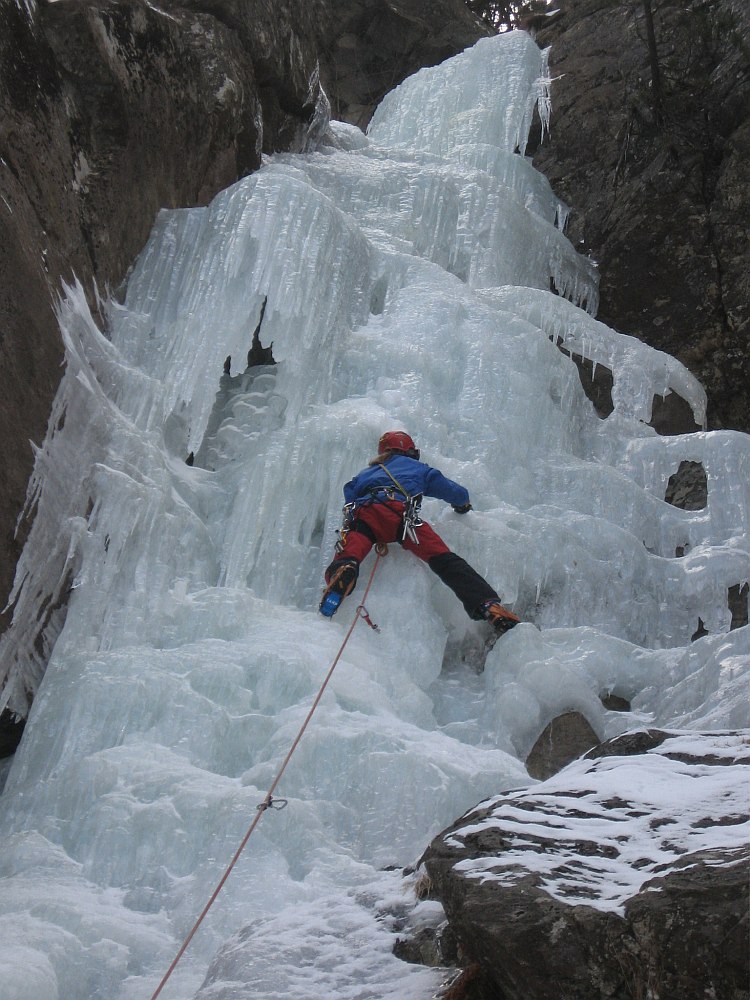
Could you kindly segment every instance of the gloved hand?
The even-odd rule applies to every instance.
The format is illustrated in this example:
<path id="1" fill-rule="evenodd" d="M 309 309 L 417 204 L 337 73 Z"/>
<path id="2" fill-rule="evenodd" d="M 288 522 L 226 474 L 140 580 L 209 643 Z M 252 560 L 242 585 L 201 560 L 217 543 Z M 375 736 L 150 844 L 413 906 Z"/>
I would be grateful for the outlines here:
<path id="1" fill-rule="evenodd" d="M 456 513 L 460 514 L 464 514 L 471 510 L 472 510 L 472 506 L 470 502 L 460 506 L 453 505 L 453 509 Z"/>

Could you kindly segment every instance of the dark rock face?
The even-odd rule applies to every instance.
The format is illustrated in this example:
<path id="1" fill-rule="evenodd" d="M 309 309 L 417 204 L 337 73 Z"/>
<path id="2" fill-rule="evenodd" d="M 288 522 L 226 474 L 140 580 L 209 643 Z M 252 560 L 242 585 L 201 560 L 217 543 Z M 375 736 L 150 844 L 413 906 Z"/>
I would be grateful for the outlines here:
<path id="1" fill-rule="evenodd" d="M 3 475 L 0 479 L 0 588 L 4 605 L 23 538 L 14 539 L 14 530 L 34 458 L 28 441 L 42 442 L 50 405 L 59 380 L 62 351 L 51 307 L 51 285 L 59 276 L 72 249 L 70 240 L 60 250 L 53 244 L 61 231 L 69 232 L 74 211 L 65 189 L 66 169 L 66 129 L 59 113 L 59 82 L 50 53 L 37 27 L 32 25 L 21 6 L 10 0 L 2 0 L 0 7 L 0 340 L 3 362 L 0 368 L 0 419 L 3 429 Z M 57 220 L 44 210 L 46 205 L 57 207 Z"/>
<path id="2" fill-rule="evenodd" d="M 3 425 L 4 475 L 0 486 L 1 564 L 0 587 L 5 601 L 21 542 L 12 535 L 34 459 L 29 441 L 41 442 L 60 375 L 62 350 L 53 307 L 63 281 L 77 275 L 84 283 L 94 304 L 94 281 L 102 291 L 119 283 L 144 243 L 159 207 L 201 203 L 260 162 L 260 120 L 252 68 L 238 42 L 223 26 L 202 15 L 165 14 L 138 0 L 113 3 L 62 2 L 41 8 L 32 21 L 13 0 L 0 0 L 0 199 L 0 328 L 5 362 L 0 370 L 0 416 Z"/>
<path id="3" fill-rule="evenodd" d="M 333 0 L 175 0 L 157 6 L 142 0 L 66 0 L 38 6 L 0 0 L 0 341 L 4 358 L 0 373 L 0 419 L 3 429 L 3 475 L 0 479 L 0 603 L 5 603 L 24 536 L 24 526 L 14 535 L 34 459 L 31 442 L 41 443 L 61 373 L 62 349 L 53 307 L 63 281 L 79 277 L 96 309 L 95 285 L 104 293 L 119 286 L 145 242 L 158 209 L 206 204 L 216 192 L 258 167 L 262 152 L 302 149 L 317 137 L 328 105 L 319 80 L 322 71 L 336 108 L 356 107 L 355 118 L 367 118 L 385 92 L 419 66 L 435 63 L 471 44 L 486 31 L 466 10 L 461 0 L 398 0 L 360 0 L 356 5 Z M 356 78 L 354 64 L 378 67 Z"/>
<path id="4" fill-rule="evenodd" d="M 653 730 L 627 734 L 600 746 L 553 779 L 525 791 L 506 794 L 477 807 L 434 840 L 423 859 L 436 896 L 442 903 L 466 961 L 480 965 L 484 992 L 489 982 L 502 1000 L 630 1000 L 634 997 L 671 997 L 690 1000 L 712 996 L 733 1000 L 747 999 L 750 974 L 746 944 L 750 866 L 741 831 L 747 830 L 748 751 L 741 734 L 672 734 Z M 702 794 L 685 798 L 681 809 L 676 809 L 672 789 L 696 790 L 700 781 Z"/>
<path id="5" fill-rule="evenodd" d="M 673 391 L 669 391 L 666 396 L 654 395 L 652 405 L 652 417 L 649 424 L 660 434 L 665 435 L 687 434 L 699 431 L 703 428 L 695 421 L 690 403 Z"/>
<path id="6" fill-rule="evenodd" d="M 328 0 L 309 0 L 304 3 L 286 0 L 171 0 L 169 10 L 180 9 L 202 23 L 203 18 L 223 28 L 238 46 L 244 61 L 251 68 L 262 118 L 261 135 L 263 152 L 269 153 L 281 150 L 298 150 L 304 147 L 315 109 L 320 99 L 319 59 L 321 42 L 334 28 Z"/>
<path id="7" fill-rule="evenodd" d="M 582 252 L 589 252 L 601 266 L 599 320 L 639 339 L 680 359 L 705 385 L 709 399 L 709 426 L 750 430 L 750 363 L 748 347 L 750 332 L 750 140 L 749 5 L 735 0 L 719 0 L 710 6 L 696 2 L 654 4 L 663 96 L 659 115 L 655 114 L 641 3 L 577 0 L 563 8 L 536 37 L 541 46 L 551 46 L 552 132 L 535 154 L 534 165 L 548 176 L 555 191 L 573 207 L 567 234 Z"/>
<path id="8" fill-rule="evenodd" d="M 750 585 L 746 584 L 736 584 L 730 587 L 728 593 L 728 603 L 732 616 L 730 630 L 743 627 L 748 624 L 748 598 L 750 591 Z"/>
<path id="9" fill-rule="evenodd" d="M 547 725 L 532 748 L 526 761 L 527 772 L 534 778 L 542 780 L 556 773 L 569 763 L 601 741 L 585 717 L 579 712 L 571 711 L 555 718 Z"/>
<path id="10" fill-rule="evenodd" d="M 683 461 L 676 472 L 669 479 L 665 496 L 665 501 L 681 509 L 688 510 L 700 510 L 706 508 L 708 497 L 707 476 L 701 463 L 688 461 Z"/>
<path id="11" fill-rule="evenodd" d="M 408 76 L 422 67 L 435 65 L 473 44 L 483 35 L 491 34 L 491 30 L 471 14 L 462 0 L 343 0 L 329 0 L 328 5 L 335 27 L 323 57 L 324 84 L 331 99 L 333 117 L 363 127 L 367 125 L 375 107 L 386 93 Z"/>
<path id="12" fill-rule="evenodd" d="M 6 710 L 0 714 L 0 758 L 6 757 L 14 753 L 20 741 L 25 725 L 23 720 L 16 720 L 11 717 L 11 713 Z"/>
<path id="13" fill-rule="evenodd" d="M 595 365 L 591 360 L 569 351 L 558 342 L 558 349 L 564 354 L 572 359 L 577 368 L 582 387 L 594 406 L 595 411 L 600 418 L 604 419 L 612 413 L 614 409 L 612 394 L 613 385 L 614 381 L 612 371 L 604 365 L 600 364 Z"/>
<path id="14" fill-rule="evenodd" d="M 748 996 L 750 979 L 747 961 L 748 863 L 746 851 L 739 850 L 721 858 L 709 851 L 686 856 L 669 876 L 651 880 L 647 889 L 631 901 L 627 913 L 634 941 L 622 958 L 630 965 L 632 980 L 645 994 L 690 998 L 710 995 L 709 989 L 713 987 L 714 995 L 738 1000 Z"/>

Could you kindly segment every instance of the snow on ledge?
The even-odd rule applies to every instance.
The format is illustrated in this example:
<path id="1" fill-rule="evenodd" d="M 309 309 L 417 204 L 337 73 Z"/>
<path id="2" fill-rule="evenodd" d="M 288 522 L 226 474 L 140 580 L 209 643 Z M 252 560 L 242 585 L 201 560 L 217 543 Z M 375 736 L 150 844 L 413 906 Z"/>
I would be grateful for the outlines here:
<path id="1" fill-rule="evenodd" d="M 664 742 L 636 755 L 613 754 L 595 759 L 580 759 L 535 788 L 507 793 L 490 802 L 485 818 L 452 831 L 445 839 L 448 846 L 460 849 L 469 836 L 490 830 L 511 845 L 500 854 L 459 861 L 454 870 L 470 878 L 511 885 L 536 872 L 545 891 L 560 902 L 587 905 L 603 911 L 623 913 L 625 904 L 653 878 L 663 876 L 684 863 L 686 856 L 700 852 L 714 853 L 720 865 L 723 854 L 745 849 L 750 841 L 750 731 L 702 734 L 690 732 L 668 734 Z"/>

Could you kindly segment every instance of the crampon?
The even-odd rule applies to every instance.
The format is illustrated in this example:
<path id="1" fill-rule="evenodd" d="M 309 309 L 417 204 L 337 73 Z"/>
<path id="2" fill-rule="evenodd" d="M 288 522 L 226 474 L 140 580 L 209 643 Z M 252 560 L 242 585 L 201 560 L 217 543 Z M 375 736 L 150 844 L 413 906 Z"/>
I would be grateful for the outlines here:
<path id="1" fill-rule="evenodd" d="M 494 633 L 488 640 L 486 644 L 490 650 L 501 636 L 521 622 L 520 618 L 512 612 L 507 609 L 498 601 L 491 601 L 483 606 L 483 617 L 492 625 Z"/>
<path id="2" fill-rule="evenodd" d="M 320 602 L 319 609 L 324 616 L 330 618 L 335 614 L 344 598 L 352 592 L 356 583 L 358 574 L 358 564 L 353 560 L 344 561 L 332 572 Z"/>

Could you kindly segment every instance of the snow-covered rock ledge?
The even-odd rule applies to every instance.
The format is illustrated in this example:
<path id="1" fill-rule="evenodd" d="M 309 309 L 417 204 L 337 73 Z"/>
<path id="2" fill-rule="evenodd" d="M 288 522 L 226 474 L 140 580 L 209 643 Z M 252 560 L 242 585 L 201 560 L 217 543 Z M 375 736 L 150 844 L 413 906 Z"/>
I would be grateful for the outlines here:
<path id="1" fill-rule="evenodd" d="M 626 734 L 604 743 L 550 779 L 531 788 L 504 794 L 479 805 L 435 839 L 422 859 L 467 960 L 480 966 L 486 989 L 506 1000 L 622 1000 L 633 998 L 748 998 L 748 915 L 750 819 L 750 732 L 689 733 L 648 730 Z"/>

